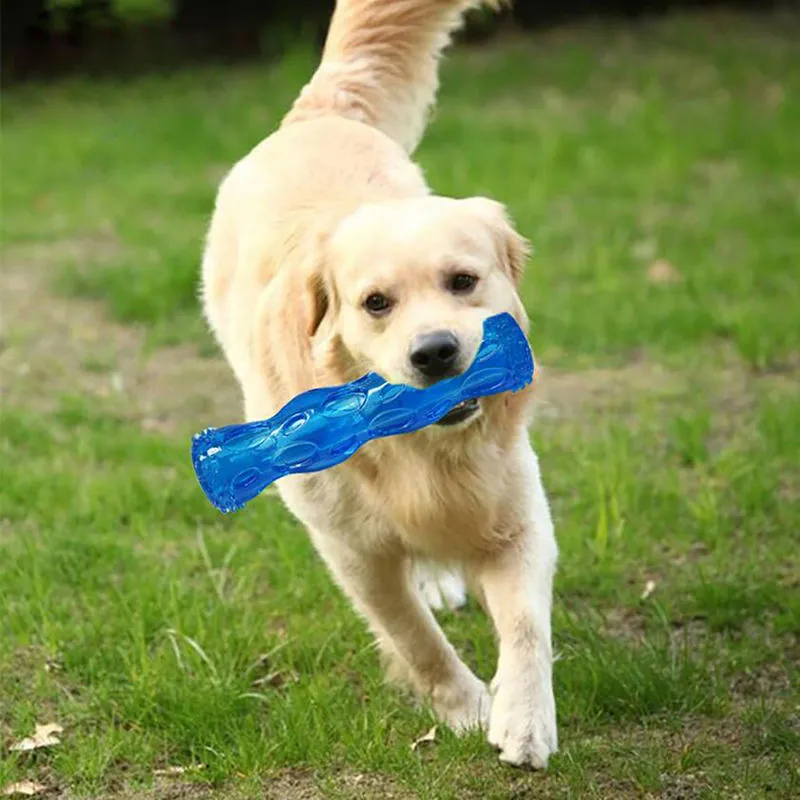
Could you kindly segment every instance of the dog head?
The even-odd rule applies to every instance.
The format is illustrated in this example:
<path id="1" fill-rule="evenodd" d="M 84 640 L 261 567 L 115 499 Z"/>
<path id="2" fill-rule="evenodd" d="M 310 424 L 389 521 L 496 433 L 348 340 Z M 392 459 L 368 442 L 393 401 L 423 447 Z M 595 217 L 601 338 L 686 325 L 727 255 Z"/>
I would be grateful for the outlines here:
<path id="1" fill-rule="evenodd" d="M 481 343 L 484 319 L 500 312 L 510 312 L 525 330 L 528 321 L 517 291 L 527 253 L 527 242 L 514 231 L 502 205 L 486 198 L 452 199 L 432 196 L 365 205 L 339 223 L 326 242 L 323 262 L 309 284 L 308 331 L 312 338 L 333 348 L 344 381 L 373 370 L 391 382 L 423 387 L 463 372 L 470 366 Z M 480 403 L 472 402 L 455 408 L 439 423 L 446 425 L 466 424 L 480 415 Z"/>

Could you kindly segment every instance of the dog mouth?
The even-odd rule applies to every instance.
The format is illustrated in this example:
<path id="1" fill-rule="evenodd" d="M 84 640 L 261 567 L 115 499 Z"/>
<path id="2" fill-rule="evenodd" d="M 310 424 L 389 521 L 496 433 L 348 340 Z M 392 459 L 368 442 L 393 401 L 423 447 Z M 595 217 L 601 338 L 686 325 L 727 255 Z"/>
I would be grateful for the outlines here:
<path id="1" fill-rule="evenodd" d="M 449 426 L 458 424 L 467 420 L 477 414 L 479 410 L 479 403 L 478 399 L 474 398 L 462 402 L 455 406 L 439 420 L 435 424 L 439 426 Z"/>

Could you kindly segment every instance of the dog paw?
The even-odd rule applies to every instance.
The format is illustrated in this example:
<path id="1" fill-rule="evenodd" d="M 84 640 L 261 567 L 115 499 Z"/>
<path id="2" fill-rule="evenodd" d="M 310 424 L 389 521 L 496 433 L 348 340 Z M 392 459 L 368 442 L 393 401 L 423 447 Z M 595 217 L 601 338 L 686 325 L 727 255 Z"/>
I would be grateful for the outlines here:
<path id="1" fill-rule="evenodd" d="M 476 729 L 486 730 L 489 724 L 492 702 L 490 694 L 485 684 L 470 674 L 457 683 L 437 686 L 432 693 L 434 709 L 441 720 L 458 735 Z"/>
<path id="2" fill-rule="evenodd" d="M 537 692 L 533 687 L 517 685 L 513 682 L 498 683 L 494 695 L 488 735 L 488 742 L 500 750 L 500 760 L 511 765 L 544 769 L 547 765 L 549 756 L 557 751 L 557 732 L 554 700 L 550 686 Z"/>
<path id="3" fill-rule="evenodd" d="M 425 601 L 432 610 L 439 611 L 446 607 L 452 610 L 462 607 L 466 602 L 466 585 L 462 575 L 456 570 L 437 566 L 420 561 L 415 567 L 415 581 Z"/>

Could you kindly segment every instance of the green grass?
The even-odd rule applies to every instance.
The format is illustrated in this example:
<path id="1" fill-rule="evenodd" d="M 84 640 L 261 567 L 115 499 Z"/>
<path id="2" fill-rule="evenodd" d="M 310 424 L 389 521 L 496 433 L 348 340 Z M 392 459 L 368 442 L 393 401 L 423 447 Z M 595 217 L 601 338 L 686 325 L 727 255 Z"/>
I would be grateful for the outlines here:
<path id="1" fill-rule="evenodd" d="M 409 744 L 432 724 L 430 714 L 384 684 L 369 636 L 329 577 L 304 533 L 271 496 L 228 518 L 211 510 L 191 475 L 185 432 L 215 421 L 188 415 L 177 433 L 154 434 L 123 404 L 89 394 L 82 381 L 115 369 L 108 352 L 85 347 L 70 395 L 4 404 L 0 414 L 0 786 L 26 777 L 88 797 L 146 790 L 156 768 L 201 763 L 198 792 L 260 797 L 267 788 L 316 787 L 325 797 L 362 797 L 365 791 L 431 798 L 794 796 L 800 789 L 796 760 L 800 608 L 797 546 L 800 432 L 798 289 L 800 171 L 797 18 L 677 17 L 635 26 L 573 28 L 453 55 L 445 69 L 440 109 L 419 156 L 435 189 L 458 195 L 486 193 L 503 200 L 537 248 L 524 289 L 537 353 L 544 365 L 570 371 L 552 401 L 559 414 L 544 413 L 533 433 L 551 496 L 561 550 L 554 628 L 561 749 L 545 776 L 504 769 L 479 735 L 461 741 L 440 728 L 435 744 L 412 753 Z M 311 67 L 300 55 L 282 65 L 200 70 L 118 84 L 71 82 L 6 92 L 3 113 L 3 242 L 13 274 L 39 270 L 62 293 L 98 298 L 118 321 L 145 325 L 154 344 L 181 341 L 208 347 L 194 296 L 201 242 L 220 174 L 276 123 Z M 441 618 L 449 636 L 480 675 L 490 678 L 496 654 L 489 623 L 474 605 Z M 51 720 L 64 725 L 63 744 L 28 756 L 13 754 L 5 746 Z M 682 280 L 661 283 L 647 277 L 656 259 L 668 260 Z M 10 350 L 26 344 L 12 330 L 3 333 Z"/>

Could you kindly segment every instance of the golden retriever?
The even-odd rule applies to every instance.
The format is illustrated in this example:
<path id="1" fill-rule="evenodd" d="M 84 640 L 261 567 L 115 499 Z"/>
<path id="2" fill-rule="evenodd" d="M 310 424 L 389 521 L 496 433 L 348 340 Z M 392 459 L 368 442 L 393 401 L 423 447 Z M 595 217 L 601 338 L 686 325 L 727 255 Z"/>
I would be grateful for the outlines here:
<path id="1" fill-rule="evenodd" d="M 501 204 L 485 198 L 454 199 L 433 195 L 410 157 L 422 134 L 437 89 L 439 56 L 472 0 L 338 0 L 320 65 L 279 128 L 233 167 L 219 189 L 202 265 L 204 311 L 242 388 L 247 419 L 268 418 L 296 394 L 314 387 L 343 383 L 374 370 L 390 381 L 425 386 L 465 370 L 477 351 L 486 317 L 509 311 L 526 330 L 527 319 L 517 291 L 526 256 L 526 242 L 514 231 Z M 527 432 L 531 392 L 527 390 L 460 404 L 437 424 L 415 433 L 373 441 L 341 465 L 324 472 L 287 477 L 277 484 L 284 502 L 306 528 L 333 575 L 372 629 L 391 669 L 425 695 L 441 719 L 457 731 L 482 726 L 506 763 L 543 767 L 557 747 L 550 624 L 552 588 L 557 552 L 548 504 Z M 464 602 L 464 575 L 495 624 L 500 658 L 490 689 L 464 664 L 443 634 L 429 607 Z"/>

